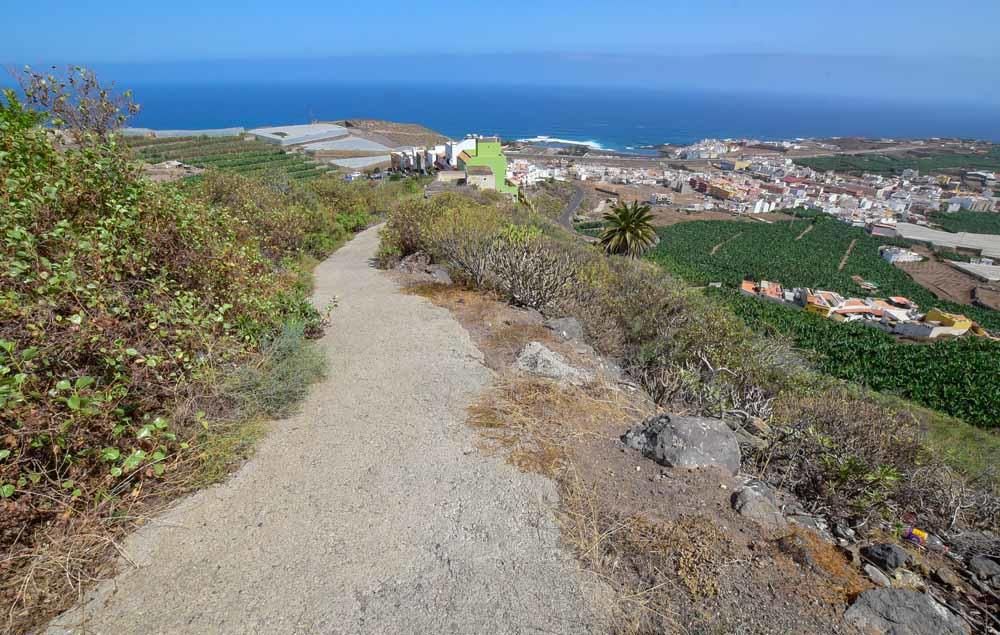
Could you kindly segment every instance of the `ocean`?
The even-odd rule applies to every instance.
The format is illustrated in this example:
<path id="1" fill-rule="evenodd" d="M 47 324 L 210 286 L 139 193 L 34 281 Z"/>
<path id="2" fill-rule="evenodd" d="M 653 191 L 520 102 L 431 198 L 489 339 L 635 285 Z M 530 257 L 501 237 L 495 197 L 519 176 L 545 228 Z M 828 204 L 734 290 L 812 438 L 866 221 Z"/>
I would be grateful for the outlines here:
<path id="1" fill-rule="evenodd" d="M 395 82 L 365 83 L 306 82 L 154 83 L 133 82 L 129 84 L 143 109 L 130 125 L 160 129 L 189 129 L 240 126 L 247 127 L 360 117 L 419 123 L 457 139 L 469 133 L 494 134 L 510 140 L 545 136 L 618 150 L 637 150 L 662 143 L 685 144 L 707 137 L 728 138 L 789 139 L 799 137 L 859 136 L 901 138 L 957 137 L 1000 141 L 1000 106 L 989 107 L 883 102 L 853 98 L 781 97 L 769 95 L 681 92 L 649 90 Z"/>

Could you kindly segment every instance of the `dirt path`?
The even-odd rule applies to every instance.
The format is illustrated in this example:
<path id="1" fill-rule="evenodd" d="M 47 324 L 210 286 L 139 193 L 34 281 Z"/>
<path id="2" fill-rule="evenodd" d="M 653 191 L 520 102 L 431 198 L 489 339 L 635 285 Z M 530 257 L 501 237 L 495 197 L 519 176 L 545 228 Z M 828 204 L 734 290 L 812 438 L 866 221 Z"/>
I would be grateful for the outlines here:
<path id="1" fill-rule="evenodd" d="M 842 271 L 846 265 L 847 261 L 855 246 L 858 239 L 853 239 L 847 248 L 838 266 L 838 271 Z"/>
<path id="2" fill-rule="evenodd" d="M 557 495 L 550 481 L 523 473 L 474 449 L 475 436 L 464 424 L 466 407 L 491 378 L 479 351 L 449 313 L 416 296 L 401 293 L 392 279 L 368 265 L 377 245 L 377 229 L 361 234 L 316 269 L 316 301 L 323 305 L 335 294 L 339 299 L 330 330 L 320 343 L 329 358 L 329 378 L 313 388 L 299 416 L 276 423 L 253 459 L 225 483 L 190 496 L 131 536 L 124 548 L 134 564 L 90 594 L 85 603 L 50 624 L 49 633 L 454 633 L 585 632 L 597 630 L 586 599 L 593 588 L 559 546 L 557 527 L 551 513 Z"/>
<path id="3" fill-rule="evenodd" d="M 796 241 L 800 240 L 813 229 L 815 225 L 813 224 L 809 224 L 795 239 Z"/>
<path id="4" fill-rule="evenodd" d="M 742 232 L 738 232 L 738 233 L 727 239 L 715 245 L 710 251 L 710 255 L 714 256 L 724 245 L 736 239 L 742 235 Z"/>

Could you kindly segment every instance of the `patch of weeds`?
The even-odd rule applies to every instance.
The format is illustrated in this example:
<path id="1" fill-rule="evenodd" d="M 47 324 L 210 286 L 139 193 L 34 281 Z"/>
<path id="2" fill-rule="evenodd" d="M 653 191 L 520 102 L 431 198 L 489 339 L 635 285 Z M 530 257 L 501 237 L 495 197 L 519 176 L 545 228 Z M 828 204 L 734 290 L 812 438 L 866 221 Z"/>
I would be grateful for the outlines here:
<path id="1" fill-rule="evenodd" d="M 231 473 L 234 467 L 252 456 L 257 443 L 268 430 L 267 424 L 259 418 L 255 418 L 235 423 L 213 426 L 196 449 L 196 466 L 190 480 L 190 486 L 194 489 L 221 481 Z"/>
<path id="2" fill-rule="evenodd" d="M 242 419 L 250 419 L 261 416 L 280 418 L 294 414 L 297 406 L 306 395 L 310 385 L 325 375 L 325 359 L 321 350 L 306 340 L 304 324 L 297 322 L 285 323 L 280 333 L 265 345 L 257 363 L 239 368 L 223 389 L 223 394 L 235 404 Z"/>

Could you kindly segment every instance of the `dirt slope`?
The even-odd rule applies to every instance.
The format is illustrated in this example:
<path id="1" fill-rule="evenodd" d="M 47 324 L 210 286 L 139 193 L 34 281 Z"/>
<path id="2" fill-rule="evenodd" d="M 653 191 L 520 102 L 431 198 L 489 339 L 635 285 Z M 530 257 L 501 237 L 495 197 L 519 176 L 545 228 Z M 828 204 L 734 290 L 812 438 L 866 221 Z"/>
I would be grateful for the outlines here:
<path id="1" fill-rule="evenodd" d="M 599 628 L 586 600 L 593 590 L 573 560 L 559 549 L 557 528 L 551 514 L 556 491 L 549 480 L 522 473 L 473 449 L 474 434 L 464 426 L 465 409 L 491 378 L 480 353 L 448 312 L 418 297 L 400 293 L 394 281 L 368 264 L 377 244 L 377 229 L 364 232 L 318 268 L 315 300 L 322 305 L 335 295 L 340 299 L 328 334 L 321 342 L 331 363 L 327 380 L 314 387 L 299 416 L 277 423 L 252 460 L 227 482 L 192 496 L 134 534 L 124 547 L 133 562 L 115 579 L 102 583 L 81 606 L 53 622 L 48 632 L 133 633 L 276 633 L 589 632 Z"/>

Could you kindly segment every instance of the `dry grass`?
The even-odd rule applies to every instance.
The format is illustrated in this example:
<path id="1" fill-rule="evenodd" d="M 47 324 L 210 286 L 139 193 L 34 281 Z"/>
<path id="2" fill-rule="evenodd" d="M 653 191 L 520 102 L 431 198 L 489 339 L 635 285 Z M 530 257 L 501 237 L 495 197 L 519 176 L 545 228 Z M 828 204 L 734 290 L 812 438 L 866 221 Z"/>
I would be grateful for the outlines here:
<path id="1" fill-rule="evenodd" d="M 540 378 L 507 373 L 496 380 L 492 389 L 480 398 L 469 410 L 469 424 L 481 431 L 483 436 L 507 450 L 510 463 L 524 470 L 556 478 L 565 471 L 570 453 L 569 447 L 584 437 L 599 437 L 605 435 L 607 430 L 642 416 L 643 410 L 625 390 L 609 382 L 599 382 L 586 387 L 567 385 Z"/>
<path id="2" fill-rule="evenodd" d="M 653 520 L 639 515 L 623 515 L 614 511 L 596 492 L 573 475 L 560 481 L 562 507 L 560 517 L 564 542 L 571 546 L 585 567 L 613 590 L 614 600 L 611 618 L 618 633 L 657 633 L 686 631 L 683 624 L 691 620 L 678 612 L 679 598 L 686 595 L 693 601 L 714 597 L 719 591 L 719 581 L 728 566 L 735 563 L 732 540 L 716 523 L 703 516 L 683 516 L 674 521 Z"/>
<path id="3" fill-rule="evenodd" d="M 27 633 L 71 607 L 94 584 L 115 574 L 120 562 L 131 562 L 121 543 L 131 531 L 165 509 L 172 501 L 189 492 L 222 480 L 237 466 L 252 454 L 256 442 L 267 429 L 260 419 L 214 425 L 185 453 L 168 458 L 168 467 L 162 479 L 129 479 L 110 493 L 116 496 L 83 511 L 67 506 L 56 521 L 35 530 L 35 534 L 14 542 L 0 562 L 0 605 L 6 609 L 0 616 L 0 632 L 7 634 Z M 6 501 L 0 508 L 3 513 L 17 513 L 14 504 Z"/>
<path id="4" fill-rule="evenodd" d="M 834 605 L 851 602 L 862 591 L 872 588 L 872 584 L 850 565 L 845 555 L 832 545 L 826 542 L 814 532 L 793 526 L 790 532 L 777 541 L 778 549 L 796 562 L 811 569 L 825 579 L 826 583 L 818 592 L 828 604 Z M 776 558 L 779 568 L 783 564 L 791 564 Z M 794 575 L 794 571 L 788 568 L 787 575 Z"/>

